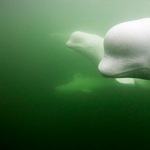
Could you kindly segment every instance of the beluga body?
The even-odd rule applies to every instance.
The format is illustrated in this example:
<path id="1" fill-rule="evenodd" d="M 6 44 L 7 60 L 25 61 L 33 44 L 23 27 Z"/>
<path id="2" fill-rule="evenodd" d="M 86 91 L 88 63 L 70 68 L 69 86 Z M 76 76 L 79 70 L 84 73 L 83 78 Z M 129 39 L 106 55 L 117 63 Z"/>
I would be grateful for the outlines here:
<path id="1" fill-rule="evenodd" d="M 98 68 L 103 76 L 113 78 L 139 78 L 143 79 L 150 80 L 150 18 L 146 18 L 138 20 L 121 23 L 111 28 L 106 34 L 104 40 L 104 56 L 98 67 Z"/>

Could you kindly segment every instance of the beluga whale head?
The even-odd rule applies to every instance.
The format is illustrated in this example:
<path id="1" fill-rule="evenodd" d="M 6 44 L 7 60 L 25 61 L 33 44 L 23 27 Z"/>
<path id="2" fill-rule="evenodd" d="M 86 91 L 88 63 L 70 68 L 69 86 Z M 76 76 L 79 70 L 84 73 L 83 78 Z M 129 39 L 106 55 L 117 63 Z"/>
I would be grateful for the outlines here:
<path id="1" fill-rule="evenodd" d="M 106 34 L 104 40 L 104 56 L 98 67 L 98 68 L 103 76 L 113 78 L 139 78 L 143 79 L 150 80 L 150 18 L 146 18 L 138 20 L 121 23 L 111 28 Z"/>
<path id="2" fill-rule="evenodd" d="M 89 60 L 91 62 L 97 67 L 98 67 L 98 65 L 102 58 L 104 54 L 103 43 L 103 38 L 97 35 L 93 34 L 91 34 L 79 31 L 76 31 L 72 33 L 69 40 L 66 44 L 69 48 L 79 53 Z"/>

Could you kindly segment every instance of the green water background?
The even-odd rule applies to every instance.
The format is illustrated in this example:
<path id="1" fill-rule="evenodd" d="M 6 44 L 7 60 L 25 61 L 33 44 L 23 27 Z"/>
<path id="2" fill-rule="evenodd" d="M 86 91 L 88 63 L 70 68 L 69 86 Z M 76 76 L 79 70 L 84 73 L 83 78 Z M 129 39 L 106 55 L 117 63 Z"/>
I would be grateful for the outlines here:
<path id="1" fill-rule="evenodd" d="M 150 137 L 150 94 L 149 90 L 136 87 L 113 87 L 102 88 L 89 94 L 81 92 L 71 93 L 60 93 L 54 90 L 54 87 L 68 82 L 72 80 L 75 73 L 80 73 L 84 76 L 93 76 L 98 77 L 100 74 L 97 69 L 83 57 L 67 48 L 65 44 L 69 38 L 71 33 L 77 30 L 97 34 L 103 37 L 110 28 L 118 23 L 126 21 L 148 17 L 150 16 L 150 2 L 147 0 L 138 1 L 140 0 L 77 0 L 1 0 L 0 3 L 0 131 L 1 145 L 10 149 L 38 149 L 63 150 L 68 149 L 72 150 L 89 149 L 91 150 L 96 149 L 108 150 L 109 149 L 148 149 Z"/>

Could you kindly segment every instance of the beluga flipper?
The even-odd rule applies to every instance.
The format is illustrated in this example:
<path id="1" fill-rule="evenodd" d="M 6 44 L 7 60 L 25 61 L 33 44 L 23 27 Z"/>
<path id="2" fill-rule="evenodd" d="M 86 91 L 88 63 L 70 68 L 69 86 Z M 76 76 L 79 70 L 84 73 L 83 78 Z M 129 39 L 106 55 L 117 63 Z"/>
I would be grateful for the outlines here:
<path id="1" fill-rule="evenodd" d="M 113 27 L 107 32 L 105 37 L 104 40 L 104 56 L 98 67 L 102 75 L 106 77 L 115 78 L 139 78 L 143 79 L 150 80 L 150 18 L 146 18 L 138 20 L 121 23 Z"/>

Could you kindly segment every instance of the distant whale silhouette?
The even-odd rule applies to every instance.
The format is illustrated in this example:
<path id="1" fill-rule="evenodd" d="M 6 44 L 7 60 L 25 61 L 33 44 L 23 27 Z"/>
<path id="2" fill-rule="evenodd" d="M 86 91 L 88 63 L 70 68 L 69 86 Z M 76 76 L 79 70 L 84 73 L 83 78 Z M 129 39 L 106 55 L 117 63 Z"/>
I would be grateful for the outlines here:
<path id="1" fill-rule="evenodd" d="M 103 82 L 98 78 L 83 78 L 79 72 L 78 74 L 76 74 L 74 75 L 74 79 L 68 83 L 66 83 L 66 84 L 55 87 L 55 90 L 62 92 L 71 92 L 80 91 L 85 92 L 87 93 L 92 92 L 93 89 L 97 88 L 102 86 L 101 82 Z"/>
<path id="2" fill-rule="evenodd" d="M 105 37 L 104 40 L 104 56 L 98 67 L 102 75 L 106 77 L 115 78 L 128 78 L 126 77 L 135 78 L 139 78 L 143 79 L 150 80 L 150 18 L 146 18 L 138 20 L 121 23 L 113 27 L 107 32 Z"/>

